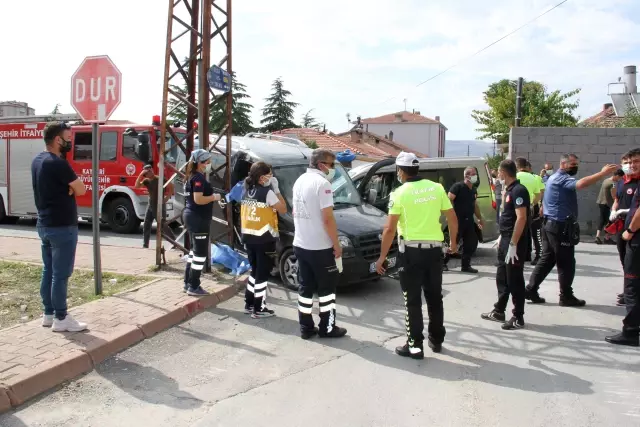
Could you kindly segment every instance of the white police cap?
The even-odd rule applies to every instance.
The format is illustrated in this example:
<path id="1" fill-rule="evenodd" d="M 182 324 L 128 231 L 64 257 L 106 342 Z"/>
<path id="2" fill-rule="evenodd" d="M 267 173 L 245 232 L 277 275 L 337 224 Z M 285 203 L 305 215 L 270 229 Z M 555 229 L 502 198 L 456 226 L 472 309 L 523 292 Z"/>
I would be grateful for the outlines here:
<path id="1" fill-rule="evenodd" d="M 397 157 L 395 162 L 397 166 L 409 167 L 418 166 L 419 162 L 418 158 L 415 154 L 402 151 Z"/>

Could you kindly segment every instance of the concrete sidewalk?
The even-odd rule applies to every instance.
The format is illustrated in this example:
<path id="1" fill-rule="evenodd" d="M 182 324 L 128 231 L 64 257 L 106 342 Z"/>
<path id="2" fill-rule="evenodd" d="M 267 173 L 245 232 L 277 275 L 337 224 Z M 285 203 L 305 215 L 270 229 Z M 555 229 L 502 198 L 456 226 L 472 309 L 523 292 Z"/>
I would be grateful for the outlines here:
<path id="1" fill-rule="evenodd" d="M 39 319 L 0 331 L 0 413 L 22 404 L 33 397 L 77 376 L 90 371 L 108 357 L 187 319 L 195 314 L 230 298 L 245 285 L 246 277 L 236 280 L 227 280 L 225 284 L 209 279 L 204 279 L 202 284 L 212 295 L 199 298 L 190 297 L 183 293 L 183 279 L 175 273 L 160 272 L 167 277 L 160 277 L 138 288 L 72 308 L 70 312 L 75 318 L 88 323 L 90 330 L 78 333 L 54 333 L 48 328 L 43 328 Z M 127 248 L 102 245 L 101 249 L 103 271 L 146 276 L 155 260 L 155 252 L 149 249 Z M 0 259 L 41 264 L 39 239 L 0 237 Z M 76 268 L 93 268 L 92 245 L 78 244 L 76 259 Z"/>

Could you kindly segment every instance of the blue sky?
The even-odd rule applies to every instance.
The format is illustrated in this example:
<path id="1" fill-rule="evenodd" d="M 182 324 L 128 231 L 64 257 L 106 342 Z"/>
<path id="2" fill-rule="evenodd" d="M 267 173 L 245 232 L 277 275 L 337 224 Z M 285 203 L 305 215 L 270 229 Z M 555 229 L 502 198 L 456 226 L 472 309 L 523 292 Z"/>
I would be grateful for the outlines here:
<path id="1" fill-rule="evenodd" d="M 309 2 L 290 0 L 244 0 L 234 2 L 234 67 L 240 80 L 247 85 L 254 107 L 254 124 L 258 123 L 261 110 L 273 79 L 280 76 L 299 104 L 296 120 L 308 109 L 336 133 L 347 129 L 346 115 L 369 117 L 403 110 L 406 97 L 408 110 L 416 109 L 428 117 L 439 115 L 449 130 L 447 139 L 472 139 L 478 137 L 470 110 L 483 107 L 482 92 L 493 81 L 521 76 L 545 82 L 551 90 L 581 88 L 579 113 L 583 118 L 598 112 L 607 100 L 607 84 L 617 80 L 625 65 L 640 65 L 640 3 L 636 0 L 571 0 L 523 30 L 432 81 L 416 88 L 416 84 L 455 64 L 558 2 L 537 0 L 494 0 L 490 1 L 454 0 L 447 3 L 428 0 L 364 0 Z M 30 17 L 26 19 L 3 19 L 3 33 L 16 35 L 3 44 L 3 65 L 0 69 L 0 97 L 27 101 L 40 113 L 47 113 L 59 102 L 64 112 L 70 112 L 70 78 L 84 56 L 109 54 L 123 74 L 123 101 L 113 118 L 146 122 L 161 111 L 162 81 L 167 0 L 113 0 L 109 3 L 93 0 L 64 0 L 64 8 L 45 0 L 23 2 L 7 2 L 2 8 L 4 16 Z M 212 62 L 223 56 L 220 44 L 212 48 Z"/>

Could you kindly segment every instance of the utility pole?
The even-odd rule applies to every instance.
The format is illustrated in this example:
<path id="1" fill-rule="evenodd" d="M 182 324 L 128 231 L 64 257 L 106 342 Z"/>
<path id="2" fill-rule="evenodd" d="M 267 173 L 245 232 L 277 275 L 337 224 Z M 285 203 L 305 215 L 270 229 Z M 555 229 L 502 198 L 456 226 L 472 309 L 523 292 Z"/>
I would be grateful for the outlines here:
<path id="1" fill-rule="evenodd" d="M 516 108 L 515 127 L 520 127 L 521 121 L 521 108 L 523 85 L 523 78 L 519 76 L 517 84 L 516 103 Z"/>

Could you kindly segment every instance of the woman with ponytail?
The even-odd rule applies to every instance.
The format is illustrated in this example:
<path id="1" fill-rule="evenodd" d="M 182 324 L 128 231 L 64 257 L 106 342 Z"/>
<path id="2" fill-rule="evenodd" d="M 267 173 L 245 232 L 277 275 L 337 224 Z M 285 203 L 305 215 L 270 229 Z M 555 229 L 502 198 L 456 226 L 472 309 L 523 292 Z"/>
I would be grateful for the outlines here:
<path id="1" fill-rule="evenodd" d="M 210 227 L 213 213 L 213 202 L 221 200 L 221 195 L 213 193 L 213 188 L 207 180 L 205 174 L 211 172 L 211 153 L 201 148 L 193 151 L 186 168 L 185 190 L 186 204 L 183 214 L 183 218 L 189 235 L 192 248 L 187 258 L 184 279 L 184 289 L 187 294 L 193 296 L 200 296 L 209 294 L 201 286 L 200 277 L 205 264 L 208 253 Z"/>
<path id="2" fill-rule="evenodd" d="M 266 303 L 267 284 L 273 265 L 276 249 L 276 241 L 279 236 L 278 227 L 278 213 L 283 214 L 287 211 L 286 203 L 280 193 L 277 179 L 273 176 L 271 166 L 261 161 L 253 164 L 245 181 L 241 203 L 241 226 L 242 238 L 245 245 L 251 266 L 251 273 L 245 292 L 245 313 L 257 318 L 271 317 L 275 315 L 274 311 L 267 308 Z"/>

